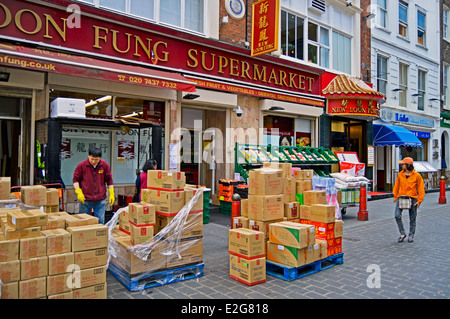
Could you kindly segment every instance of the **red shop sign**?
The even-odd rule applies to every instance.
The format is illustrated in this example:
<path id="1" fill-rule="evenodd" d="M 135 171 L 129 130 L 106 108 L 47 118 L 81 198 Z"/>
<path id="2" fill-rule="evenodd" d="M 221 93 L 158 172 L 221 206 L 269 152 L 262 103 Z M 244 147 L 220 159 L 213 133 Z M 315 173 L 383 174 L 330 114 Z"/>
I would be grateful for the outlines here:
<path id="1" fill-rule="evenodd" d="M 279 0 L 261 0 L 253 3 L 252 18 L 252 35 L 251 56 L 257 56 L 277 50 L 279 37 L 278 38 L 279 28 Z"/>
<path id="2" fill-rule="evenodd" d="M 353 115 L 368 116 L 379 117 L 380 110 L 378 105 L 377 100 L 367 99 L 354 98 L 350 97 L 344 97 L 337 99 L 328 99 L 327 108 L 327 113 L 331 115 Z"/>

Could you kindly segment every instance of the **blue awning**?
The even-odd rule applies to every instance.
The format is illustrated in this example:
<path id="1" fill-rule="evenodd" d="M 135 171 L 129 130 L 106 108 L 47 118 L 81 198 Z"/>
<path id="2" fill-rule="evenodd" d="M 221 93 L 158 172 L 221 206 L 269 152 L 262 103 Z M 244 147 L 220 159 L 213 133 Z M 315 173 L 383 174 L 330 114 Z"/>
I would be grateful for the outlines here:
<path id="1" fill-rule="evenodd" d="M 385 146 L 390 145 L 399 146 L 403 146 L 422 147 L 422 142 L 416 137 L 414 133 L 405 128 L 397 126 L 389 125 L 373 124 L 373 141 L 375 146 Z"/>

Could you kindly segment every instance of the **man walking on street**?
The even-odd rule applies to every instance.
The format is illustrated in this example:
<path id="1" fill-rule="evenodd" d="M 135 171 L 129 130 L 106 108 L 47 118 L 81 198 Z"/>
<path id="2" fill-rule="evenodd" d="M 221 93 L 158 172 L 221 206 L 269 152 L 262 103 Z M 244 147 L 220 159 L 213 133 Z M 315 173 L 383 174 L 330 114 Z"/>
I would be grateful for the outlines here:
<path id="1" fill-rule="evenodd" d="M 112 206 L 115 200 L 114 195 L 113 180 L 109 164 L 101 159 L 102 153 L 101 149 L 97 148 L 91 148 L 88 153 L 88 159 L 78 164 L 74 172 L 73 180 L 73 184 L 77 198 L 80 203 L 80 207 L 79 212 L 82 213 L 90 214 L 92 208 L 94 211 L 94 216 L 99 218 L 99 223 L 104 224 L 106 201 L 106 185 L 108 185 L 109 197 L 109 205 Z"/>

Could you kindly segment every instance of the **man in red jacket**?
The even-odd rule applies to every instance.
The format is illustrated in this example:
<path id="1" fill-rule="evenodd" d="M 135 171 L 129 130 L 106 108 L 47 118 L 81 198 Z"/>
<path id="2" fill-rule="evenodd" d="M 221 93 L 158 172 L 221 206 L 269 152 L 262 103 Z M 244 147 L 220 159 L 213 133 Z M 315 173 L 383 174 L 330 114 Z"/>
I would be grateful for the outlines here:
<path id="1" fill-rule="evenodd" d="M 82 213 L 90 214 L 92 208 L 94 211 L 94 216 L 99 218 L 99 223 L 104 224 L 104 220 L 106 204 L 106 185 L 108 185 L 109 197 L 109 205 L 112 206 L 115 200 L 114 195 L 113 180 L 109 164 L 101 159 L 102 151 L 97 148 L 91 148 L 88 153 L 88 159 L 78 164 L 74 172 L 73 180 L 73 184 L 77 198 L 80 203 L 80 207 L 79 212 Z"/>

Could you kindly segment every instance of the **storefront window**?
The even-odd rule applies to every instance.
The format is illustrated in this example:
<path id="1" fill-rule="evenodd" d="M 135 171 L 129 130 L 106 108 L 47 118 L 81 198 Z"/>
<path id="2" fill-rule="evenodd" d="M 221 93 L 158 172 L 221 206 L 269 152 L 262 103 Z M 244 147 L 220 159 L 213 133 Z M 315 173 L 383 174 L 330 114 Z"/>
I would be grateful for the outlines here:
<path id="1" fill-rule="evenodd" d="M 401 146 L 400 149 L 400 157 L 402 158 L 409 157 L 413 158 L 414 161 L 426 161 L 428 160 L 427 156 L 426 151 L 428 148 L 428 139 L 424 139 L 420 138 L 419 139 L 422 143 L 422 147 Z"/>

